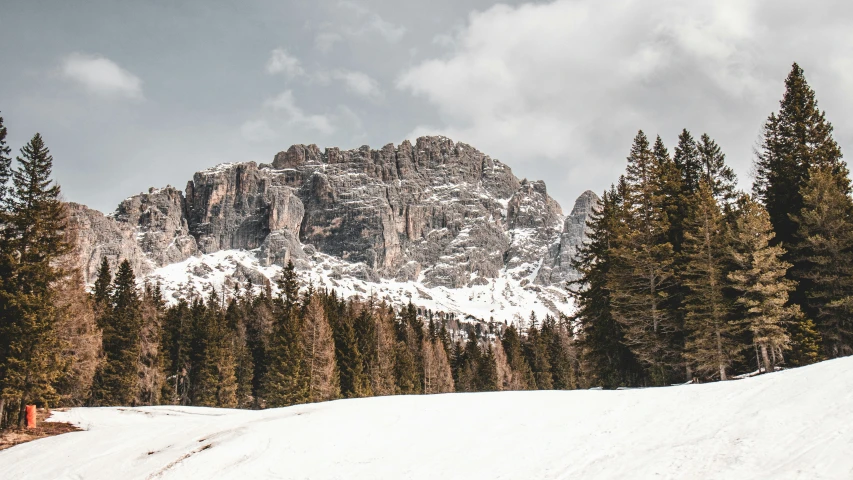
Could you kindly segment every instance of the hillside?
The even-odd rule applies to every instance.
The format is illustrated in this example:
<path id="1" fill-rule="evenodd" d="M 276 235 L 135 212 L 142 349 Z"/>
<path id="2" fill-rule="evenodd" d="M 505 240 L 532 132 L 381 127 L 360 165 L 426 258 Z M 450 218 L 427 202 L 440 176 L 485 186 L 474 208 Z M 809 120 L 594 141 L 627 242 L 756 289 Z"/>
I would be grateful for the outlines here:
<path id="1" fill-rule="evenodd" d="M 313 404 L 262 411 L 243 411 L 189 407 L 169 407 L 77 409 L 55 413 L 55 419 L 80 425 L 85 431 L 39 440 L 0 452 L 0 478 L 69 478 L 105 479 L 122 478 L 208 479 L 212 478 L 411 479 L 552 479 L 565 478 L 840 479 L 853 477 L 853 432 L 848 428 L 853 422 L 853 357 L 739 381 L 624 391 L 548 391 L 382 397 Z"/>

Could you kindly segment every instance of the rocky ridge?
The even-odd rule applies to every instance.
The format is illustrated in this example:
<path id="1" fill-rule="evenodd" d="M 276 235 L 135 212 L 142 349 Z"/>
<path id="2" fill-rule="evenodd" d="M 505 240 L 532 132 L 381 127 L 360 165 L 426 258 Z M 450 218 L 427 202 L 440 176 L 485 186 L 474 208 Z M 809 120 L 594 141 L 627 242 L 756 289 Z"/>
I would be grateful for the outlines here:
<path id="1" fill-rule="evenodd" d="M 337 287 L 381 294 L 391 287 L 408 291 L 397 301 L 418 300 L 429 304 L 430 291 L 494 291 L 502 281 L 503 297 L 512 297 L 518 288 L 541 300 L 543 309 L 554 312 L 567 308 L 561 284 L 578 276 L 569 263 L 585 236 L 585 220 L 599 198 L 589 191 L 580 196 L 570 215 L 564 217 L 559 204 L 548 195 L 544 182 L 519 180 L 506 165 L 465 144 L 442 137 L 421 137 L 413 144 L 408 141 L 374 150 L 366 146 L 351 150 L 328 148 L 321 152 L 316 145 L 295 145 L 275 156 L 271 164 L 242 163 L 224 164 L 196 173 L 183 192 L 170 186 L 133 196 L 121 202 L 114 213 L 107 215 L 72 203 L 71 215 L 80 232 L 79 253 L 86 281 L 91 283 L 104 256 L 114 265 L 122 258 L 129 259 L 140 276 L 170 283 L 169 294 L 180 297 L 190 291 L 251 280 L 256 285 L 290 260 L 311 279 Z M 213 267 L 199 259 L 226 251 L 251 252 L 251 261 L 240 255 L 217 281 L 201 282 Z M 174 268 L 185 264 L 191 271 L 176 281 Z M 457 302 L 456 309 L 466 308 L 467 302 Z"/>

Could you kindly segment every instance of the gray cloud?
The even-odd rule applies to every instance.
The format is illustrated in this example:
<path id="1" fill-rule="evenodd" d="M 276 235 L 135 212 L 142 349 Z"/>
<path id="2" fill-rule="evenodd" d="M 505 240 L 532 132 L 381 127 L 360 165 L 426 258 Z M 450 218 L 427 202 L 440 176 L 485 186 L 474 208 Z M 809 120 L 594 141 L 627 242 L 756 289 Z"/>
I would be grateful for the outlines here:
<path id="1" fill-rule="evenodd" d="M 752 148 L 763 119 L 776 107 L 785 74 L 795 59 L 804 66 L 832 120 L 844 120 L 853 99 L 842 78 L 852 73 L 849 54 L 853 45 L 848 23 L 829 22 L 810 11 L 850 12 L 837 3 L 834 8 L 788 2 L 781 13 L 777 1 L 746 2 L 729 0 L 709 2 L 626 1 L 617 8 L 605 2 L 559 0 L 547 3 L 512 6 L 500 5 L 470 15 L 466 26 L 451 37 L 436 37 L 449 49 L 443 54 L 419 62 L 399 75 L 396 86 L 428 101 L 441 113 L 441 122 L 414 127 L 408 137 L 437 132 L 469 142 L 485 151 L 510 160 L 513 166 L 526 166 L 546 179 L 563 202 L 587 186 L 599 190 L 619 175 L 633 135 L 640 128 L 653 135 L 659 132 L 671 145 L 682 127 L 717 138 L 740 174 L 742 186 L 747 187 Z M 838 132 L 843 145 L 853 142 L 847 132 Z"/>
<path id="2" fill-rule="evenodd" d="M 84 54 L 75 52 L 68 55 L 61 61 L 61 76 L 78 84 L 83 87 L 89 92 L 98 95 L 110 97 L 122 97 L 136 99 L 142 99 L 142 82 L 138 77 L 124 69 L 110 59 L 98 55 Z"/>
<path id="3" fill-rule="evenodd" d="M 55 174 L 67 198 L 108 211 L 129 194 L 168 184 L 183 186 L 193 172 L 222 162 L 267 161 L 294 142 L 351 148 L 366 144 L 378 146 L 423 134 L 443 133 L 507 162 L 520 177 L 546 180 L 550 192 L 566 209 L 584 189 L 603 190 L 622 172 L 631 140 L 638 129 L 661 136 L 671 148 L 681 127 L 716 138 L 747 187 L 753 146 L 766 115 L 777 108 L 792 61 L 801 63 L 845 153 L 853 147 L 853 30 L 853 5 L 845 1 L 626 0 L 617 3 L 588 0 L 533 1 L 433 0 L 429 2 L 248 0 L 237 5 L 205 0 L 133 3 L 95 0 L 73 5 L 68 2 L 10 0 L 2 9 L 3 36 L 10 48 L 0 49 L 0 108 L 9 130 L 9 143 L 17 149 L 37 131 L 43 134 L 55 158 Z M 64 73 L 65 62 L 79 51 L 77 66 Z"/>
<path id="4" fill-rule="evenodd" d="M 299 59 L 289 54 L 285 48 L 276 48 L 271 53 L 266 65 L 266 71 L 270 74 L 275 74 L 282 73 L 288 77 L 292 78 L 305 74 L 304 70 Z"/>

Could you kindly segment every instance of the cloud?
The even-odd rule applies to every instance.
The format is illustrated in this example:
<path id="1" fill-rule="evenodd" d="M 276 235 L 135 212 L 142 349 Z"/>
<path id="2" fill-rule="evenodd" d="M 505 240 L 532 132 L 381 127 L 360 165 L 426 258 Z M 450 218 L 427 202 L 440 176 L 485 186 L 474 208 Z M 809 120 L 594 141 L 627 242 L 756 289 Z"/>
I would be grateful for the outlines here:
<path id="1" fill-rule="evenodd" d="M 328 115 L 310 114 L 306 114 L 301 108 L 296 105 L 294 96 L 292 90 L 287 90 L 265 101 L 264 106 L 273 111 L 281 114 L 283 119 L 287 125 L 302 127 L 324 134 L 330 134 L 334 132 L 335 128 L 332 123 L 332 119 Z"/>
<path id="2" fill-rule="evenodd" d="M 93 94 L 109 97 L 122 97 L 132 99 L 142 99 L 142 80 L 109 59 L 102 56 L 79 53 L 73 53 L 62 59 L 60 71 L 62 77 L 77 83 Z"/>
<path id="3" fill-rule="evenodd" d="M 836 0 L 832 19 L 799 2 L 719 0 L 712 1 L 624 0 L 615 5 L 591 0 L 558 0 L 517 6 L 498 5 L 470 14 L 464 27 L 434 37 L 433 42 L 445 48 L 440 53 L 402 70 L 395 85 L 435 106 L 440 120 L 412 128 L 409 138 L 422 134 L 442 134 L 473 145 L 522 169 L 549 178 L 549 186 L 572 197 L 589 187 L 600 191 L 621 174 L 632 137 L 641 128 L 652 137 L 659 132 L 671 149 L 679 131 L 686 127 L 698 135 L 705 131 L 718 140 L 744 181 L 752 158 L 751 150 L 764 118 L 777 107 L 791 62 L 799 60 L 825 108 L 829 105 L 839 115 L 852 104 L 841 71 L 850 72 L 849 51 L 853 37 L 840 13 L 850 11 Z"/>
<path id="4" fill-rule="evenodd" d="M 383 19 L 380 15 L 376 14 L 360 4 L 346 0 L 338 2 L 339 6 L 350 10 L 354 13 L 360 27 L 346 29 L 351 35 L 361 35 L 367 33 L 377 33 L 390 43 L 395 43 L 399 41 L 406 32 L 406 28 L 401 25 L 396 25 Z"/>
<path id="5" fill-rule="evenodd" d="M 305 72 L 299 59 L 289 54 L 285 48 L 276 48 L 271 53 L 266 65 L 266 69 L 269 74 L 275 74 L 282 73 L 289 78 L 293 78 L 299 76 L 304 75 Z"/>
<path id="6" fill-rule="evenodd" d="M 315 48 L 325 53 L 331 51 L 335 43 L 343 41 L 343 36 L 337 33 L 327 32 L 323 32 L 316 35 L 315 40 Z"/>
<path id="7" fill-rule="evenodd" d="M 382 96 L 381 90 L 377 81 L 368 75 L 362 72 L 347 70 L 336 70 L 332 72 L 331 77 L 341 81 L 345 84 L 347 91 L 366 97 L 378 98 Z"/>
<path id="8" fill-rule="evenodd" d="M 260 142 L 274 139 L 276 135 L 274 131 L 266 120 L 248 120 L 240 128 L 240 132 L 243 138 L 251 142 Z"/>

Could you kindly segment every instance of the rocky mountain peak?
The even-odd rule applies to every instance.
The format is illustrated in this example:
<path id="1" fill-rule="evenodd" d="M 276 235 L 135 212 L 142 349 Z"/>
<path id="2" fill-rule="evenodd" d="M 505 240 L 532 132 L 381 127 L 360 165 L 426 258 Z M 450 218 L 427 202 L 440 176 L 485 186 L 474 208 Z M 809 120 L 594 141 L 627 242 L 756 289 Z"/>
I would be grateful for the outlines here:
<path id="1" fill-rule="evenodd" d="M 172 187 L 153 189 L 122 201 L 110 218 L 78 205 L 72 214 L 78 223 L 92 229 L 79 248 L 90 283 L 102 256 L 131 258 L 144 274 L 202 256 L 233 250 L 250 251 L 261 268 L 280 266 L 291 260 L 304 272 L 316 268 L 321 257 L 335 264 L 330 279 L 352 278 L 362 282 L 408 282 L 423 289 L 476 289 L 506 279 L 538 293 L 551 288 L 551 294 L 542 295 L 544 308 L 555 311 L 562 282 L 574 275 L 568 260 L 583 240 L 585 219 L 598 197 L 590 191 L 581 195 L 569 217 L 564 217 L 560 205 L 548 195 L 545 182 L 518 180 L 509 167 L 466 144 L 438 135 L 372 149 L 367 146 L 346 150 L 330 147 L 322 151 L 315 145 L 295 145 L 275 155 L 271 164 L 241 163 L 222 164 L 196 173 L 183 192 Z"/>

